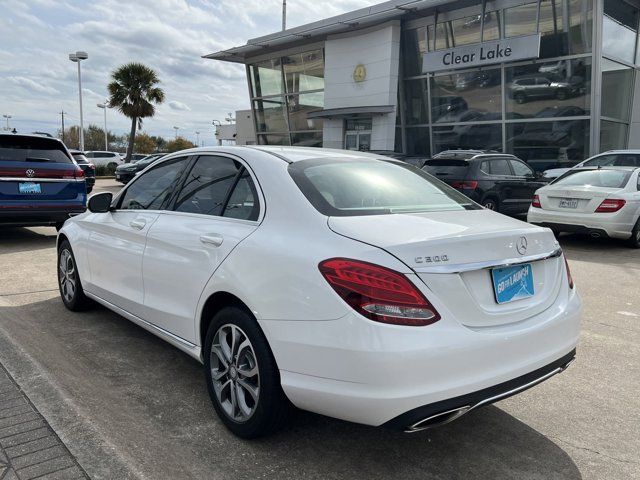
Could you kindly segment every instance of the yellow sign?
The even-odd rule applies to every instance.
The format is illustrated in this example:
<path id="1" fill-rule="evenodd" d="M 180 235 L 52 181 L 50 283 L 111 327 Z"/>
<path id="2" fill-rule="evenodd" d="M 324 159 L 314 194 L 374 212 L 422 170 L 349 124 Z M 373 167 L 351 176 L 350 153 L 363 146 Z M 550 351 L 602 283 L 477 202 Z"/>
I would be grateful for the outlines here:
<path id="1" fill-rule="evenodd" d="M 353 78 L 355 82 L 361 82 L 365 80 L 366 78 L 366 69 L 364 65 L 360 64 L 355 67 L 353 74 Z"/>

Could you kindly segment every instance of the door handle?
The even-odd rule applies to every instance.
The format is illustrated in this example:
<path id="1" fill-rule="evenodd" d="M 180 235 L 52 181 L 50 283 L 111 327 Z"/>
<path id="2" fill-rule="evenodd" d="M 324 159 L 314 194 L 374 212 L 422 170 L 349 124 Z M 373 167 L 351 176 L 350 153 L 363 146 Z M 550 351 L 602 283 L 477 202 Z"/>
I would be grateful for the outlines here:
<path id="1" fill-rule="evenodd" d="M 141 230 L 145 227 L 146 223 L 146 221 L 141 219 L 138 219 L 131 221 L 129 224 L 131 227 L 137 230 Z"/>
<path id="2" fill-rule="evenodd" d="M 215 234 L 205 234 L 200 236 L 200 240 L 202 243 L 211 245 L 217 247 L 221 246 L 223 242 L 223 238 L 221 235 Z"/>

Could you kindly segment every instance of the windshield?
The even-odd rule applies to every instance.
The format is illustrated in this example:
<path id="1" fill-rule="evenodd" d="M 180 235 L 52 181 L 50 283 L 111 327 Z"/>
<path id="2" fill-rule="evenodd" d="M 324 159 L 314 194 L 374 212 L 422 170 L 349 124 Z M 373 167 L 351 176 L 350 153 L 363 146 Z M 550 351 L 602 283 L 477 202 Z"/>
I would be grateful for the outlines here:
<path id="1" fill-rule="evenodd" d="M 552 185 L 571 186 L 587 186 L 611 188 L 623 188 L 627 183 L 632 172 L 623 170 L 612 170 L 600 169 L 598 170 L 586 170 L 570 171 L 555 181 Z"/>
<path id="2" fill-rule="evenodd" d="M 42 137 L 36 137 L 5 135 L 0 135 L 0 162 L 42 162 L 65 163 L 72 163 L 71 159 L 67 153 L 63 145 L 58 141 Z"/>
<path id="3" fill-rule="evenodd" d="M 300 189 L 313 206 L 322 214 L 330 216 L 353 216 L 398 213 L 444 211 L 479 209 L 480 207 L 468 198 L 437 179 L 409 165 L 394 161 L 370 160 L 338 161 L 321 159 L 323 160 L 309 160 L 292 163 L 289 167 L 290 174 Z"/>

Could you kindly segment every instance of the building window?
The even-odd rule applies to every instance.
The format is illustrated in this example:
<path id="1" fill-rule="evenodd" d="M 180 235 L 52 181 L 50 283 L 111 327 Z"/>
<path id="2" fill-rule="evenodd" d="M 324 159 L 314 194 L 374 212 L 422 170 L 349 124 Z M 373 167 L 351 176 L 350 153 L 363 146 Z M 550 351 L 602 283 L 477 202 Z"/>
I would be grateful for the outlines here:
<path id="1" fill-rule="evenodd" d="M 322 50 L 316 50 L 283 57 L 282 62 L 287 90 L 288 93 L 324 89 L 324 63 Z"/>
<path id="2" fill-rule="evenodd" d="M 601 121 L 600 142 L 600 151 L 603 152 L 610 150 L 625 149 L 627 145 L 628 127 L 626 124 L 603 120 Z"/>
<path id="3" fill-rule="evenodd" d="M 286 106 L 284 97 L 271 97 L 267 99 L 258 99 L 253 102 L 254 110 L 256 121 L 257 132 L 287 132 L 288 128 L 286 116 Z"/>
<path id="4" fill-rule="evenodd" d="M 259 97 L 272 95 L 276 95 L 284 93 L 283 88 L 281 66 L 281 62 L 279 58 L 264 61 L 250 66 L 251 81 L 252 87 L 252 92 L 254 97 Z"/>
<path id="5" fill-rule="evenodd" d="M 322 109 L 324 104 L 324 92 L 317 92 L 313 93 L 306 93 L 294 95 L 287 95 L 287 105 L 290 129 L 293 131 L 308 130 L 322 130 L 322 119 L 318 118 L 310 119 L 307 118 L 308 113 L 314 112 Z"/>
<path id="6" fill-rule="evenodd" d="M 632 68 L 626 66 L 603 58 L 602 65 L 601 116 L 620 120 L 624 122 L 628 122 L 630 117 L 631 107 L 630 97 L 632 98 L 634 72 Z"/>
<path id="7" fill-rule="evenodd" d="M 422 155 L 429 156 L 431 151 L 429 127 L 411 127 L 405 129 L 407 151 L 406 153 L 410 155 Z"/>
<path id="8" fill-rule="evenodd" d="M 502 123 L 493 124 L 483 123 L 472 123 L 467 125 L 434 126 L 433 131 L 433 151 L 436 153 L 446 150 L 457 149 L 474 149 L 502 151 Z"/>
<path id="9" fill-rule="evenodd" d="M 638 24 L 638 9 L 621 0 L 606 0 L 604 4 L 603 33 L 603 55 L 615 57 L 633 64 L 635 57 L 635 50 L 637 42 Z"/>

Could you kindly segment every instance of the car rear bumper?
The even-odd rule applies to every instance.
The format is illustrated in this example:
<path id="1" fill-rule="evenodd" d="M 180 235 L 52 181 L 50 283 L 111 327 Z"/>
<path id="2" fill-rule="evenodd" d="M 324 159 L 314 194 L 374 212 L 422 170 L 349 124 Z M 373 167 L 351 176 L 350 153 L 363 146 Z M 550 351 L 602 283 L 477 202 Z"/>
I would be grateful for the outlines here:
<path id="1" fill-rule="evenodd" d="M 550 228 L 559 231 L 590 234 L 596 236 L 624 239 L 630 238 L 635 222 L 633 215 L 624 208 L 618 212 L 612 213 L 586 213 L 551 211 L 531 207 L 528 212 L 527 217 L 527 221 L 532 224 Z"/>
<path id="2" fill-rule="evenodd" d="M 0 209 L 0 225 L 5 226 L 48 226 L 63 222 L 72 216 L 85 212 L 86 208 L 82 206 L 75 206 L 73 207 L 65 206 L 58 208 L 36 209 L 37 208 L 26 209 Z"/>
<path id="3" fill-rule="evenodd" d="M 542 313 L 526 320 L 501 326 L 474 328 L 464 326 L 455 319 L 443 317 L 440 321 L 426 327 L 402 327 L 369 321 L 354 313 L 333 321 L 260 321 L 278 363 L 282 386 L 289 399 L 299 408 L 353 422 L 376 426 L 388 424 L 406 428 L 439 409 L 468 400 L 477 403 L 488 398 L 484 395 L 493 389 L 498 393 L 508 392 L 507 387 L 518 384 L 530 374 L 572 356 L 577 344 L 580 328 L 581 302 L 576 292 L 565 285 L 559 295 L 564 298 Z M 406 420 L 406 425 L 398 425 Z"/>

